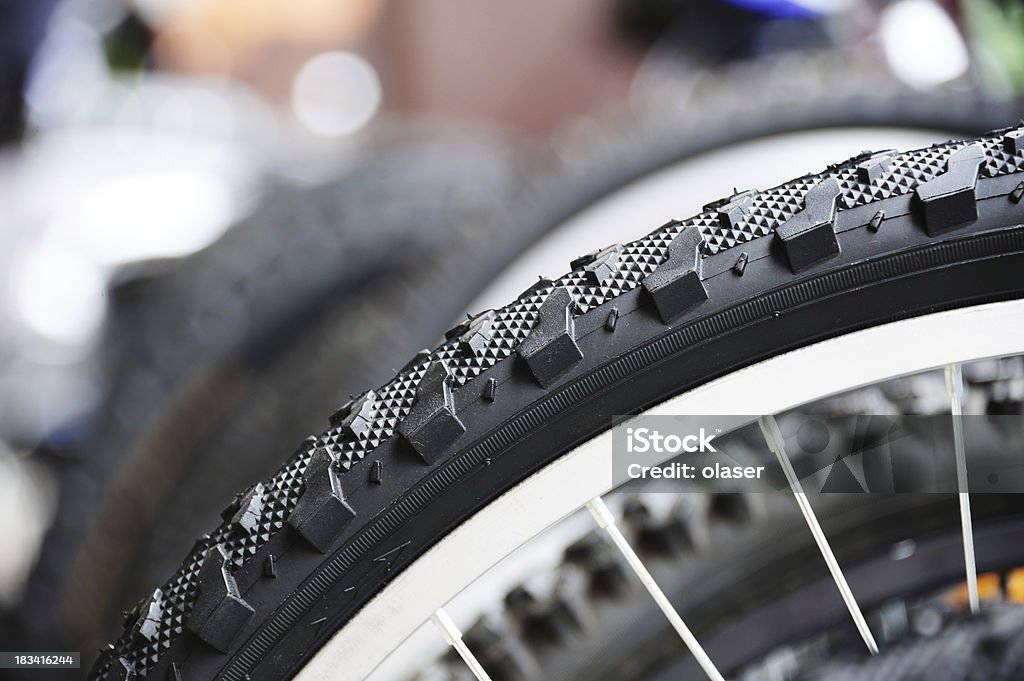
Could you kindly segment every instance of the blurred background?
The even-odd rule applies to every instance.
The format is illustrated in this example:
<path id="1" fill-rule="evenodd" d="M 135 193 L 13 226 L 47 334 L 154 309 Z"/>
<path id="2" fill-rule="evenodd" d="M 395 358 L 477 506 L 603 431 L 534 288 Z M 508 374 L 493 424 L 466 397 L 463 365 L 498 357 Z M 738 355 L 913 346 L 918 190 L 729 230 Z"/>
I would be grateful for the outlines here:
<path id="1" fill-rule="evenodd" d="M 420 348 L 434 344 L 463 312 L 502 304 L 539 274 L 558 275 L 573 255 L 637 235 L 748 182 L 780 182 L 863 147 L 932 141 L 1017 123 L 1024 86 L 1024 7 L 1010 0 L 582 0 L 479 3 L 466 0 L 0 0 L 0 503 L 2 635 L 28 649 L 94 650 L 117 630 L 119 616 L 165 576 L 236 491 L 271 472 L 303 435 L 322 428 L 332 407 L 388 378 Z M 644 199 L 611 206 L 607 201 L 639 186 L 656 187 Z M 685 174 L 654 182 L 664 170 L 685 165 Z M 799 136 L 807 130 L 832 130 L 828 137 Z"/>

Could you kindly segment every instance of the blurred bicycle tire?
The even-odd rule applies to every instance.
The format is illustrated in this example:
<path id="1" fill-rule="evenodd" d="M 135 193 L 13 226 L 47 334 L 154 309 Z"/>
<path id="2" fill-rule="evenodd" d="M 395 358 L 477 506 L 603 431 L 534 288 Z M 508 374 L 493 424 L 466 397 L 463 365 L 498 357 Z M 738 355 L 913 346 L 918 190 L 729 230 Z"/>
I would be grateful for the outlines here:
<path id="1" fill-rule="evenodd" d="M 877 89 L 842 80 L 824 97 L 795 99 L 790 90 L 773 87 L 774 79 L 745 76 L 742 82 L 723 77 L 714 86 L 720 92 L 737 93 L 750 104 L 733 114 L 715 107 L 710 96 L 696 113 L 666 110 L 602 129 L 567 165 L 526 178 L 528 165 L 500 141 L 498 153 L 468 154 L 463 165 L 447 174 L 401 175 L 412 167 L 408 149 L 381 151 L 351 176 L 333 186 L 271 195 L 248 225 L 156 281 L 127 283 L 116 291 L 118 310 L 111 328 L 129 329 L 108 351 L 115 357 L 112 390 L 90 436 L 59 452 L 61 488 L 58 514 L 26 593 L 18 624 L 33 647 L 63 646 L 90 651 L 119 627 L 118 614 L 170 571 L 201 529 L 210 525 L 223 499 L 273 470 L 283 450 L 320 425 L 322 409 L 383 380 L 416 349 L 433 343 L 490 279 L 534 242 L 605 195 L 662 168 L 714 149 L 792 131 L 855 126 L 891 126 L 968 135 L 1004 125 L 1019 117 L 1018 103 L 986 100 L 973 93 L 920 94 Z M 355 205 L 367 212 L 361 223 L 373 225 L 373 243 L 343 240 L 339 229 Z M 422 206 L 400 225 L 375 217 L 412 192 Z M 200 333 L 185 322 L 199 306 L 210 328 Z M 289 237 L 262 241 L 283 250 L 258 251 L 259 233 Z M 229 331 L 230 314 L 240 314 L 245 321 Z M 438 199 L 444 190 L 454 192 L 450 206 Z M 303 224 L 302 239 L 286 228 Z M 447 143 L 433 139 L 435 153 Z M 452 146 L 442 154 L 458 157 Z"/>

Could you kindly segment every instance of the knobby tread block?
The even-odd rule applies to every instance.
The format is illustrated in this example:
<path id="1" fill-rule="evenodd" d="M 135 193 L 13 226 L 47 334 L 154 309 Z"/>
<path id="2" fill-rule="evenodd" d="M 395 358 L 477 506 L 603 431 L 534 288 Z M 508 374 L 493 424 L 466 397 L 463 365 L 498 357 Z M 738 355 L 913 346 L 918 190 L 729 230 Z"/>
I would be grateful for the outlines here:
<path id="1" fill-rule="evenodd" d="M 355 512 L 345 500 L 336 467 L 337 457 L 326 448 L 319 447 L 314 450 L 303 477 L 303 490 L 298 502 L 288 518 L 288 524 L 292 527 L 311 544 L 322 553 L 327 551 L 348 522 L 356 516 Z"/>
<path id="2" fill-rule="evenodd" d="M 356 438 L 364 436 L 372 426 L 371 419 L 377 396 L 375 391 L 371 390 L 349 402 L 331 416 L 330 421 L 331 425 L 345 432 L 350 436 Z"/>
<path id="3" fill-rule="evenodd" d="M 917 185 L 915 194 L 926 233 L 932 237 L 978 219 L 975 189 L 980 170 L 985 158 L 984 148 L 978 144 L 972 144 L 956 150 L 948 157 L 945 172 L 930 180 Z"/>
<path id="4" fill-rule="evenodd" d="M 696 307 L 708 300 L 708 294 L 701 279 L 702 269 L 701 250 L 705 239 L 698 229 L 691 227 L 683 229 L 668 247 L 668 256 L 653 272 L 643 279 L 642 286 L 652 299 L 660 317 L 665 324 L 669 324 Z"/>
<path id="5" fill-rule="evenodd" d="M 163 595 L 162 590 L 157 588 L 147 601 L 143 603 L 133 628 L 133 633 L 137 636 L 149 641 L 155 640 L 158 634 L 158 629 L 163 616 Z"/>
<path id="6" fill-rule="evenodd" d="M 878 182 L 891 172 L 893 161 L 897 154 L 896 150 L 887 150 L 882 152 L 873 153 L 864 160 L 859 162 L 856 167 L 857 177 L 859 181 L 865 184 L 873 184 Z"/>
<path id="7" fill-rule="evenodd" d="M 714 208 L 682 222 L 674 221 L 623 247 L 616 255 L 613 273 L 595 267 L 600 285 L 588 271 L 575 271 L 556 280 L 540 279 L 507 306 L 494 311 L 489 334 L 473 334 L 472 355 L 453 337 L 432 351 L 422 351 L 354 411 L 360 416 L 347 424 L 352 404 L 321 435 L 309 438 L 275 474 L 264 481 L 263 506 L 254 532 L 241 531 L 233 519 L 242 506 L 242 498 L 210 536 L 198 542 L 172 577 L 163 584 L 158 634 L 153 640 L 135 634 L 130 625 L 93 668 L 92 678 L 114 679 L 119 659 L 129 663 L 134 674 L 144 675 L 159 663 L 165 669 L 190 647 L 177 645 L 187 629 L 202 626 L 192 613 L 211 608 L 198 585 L 210 580 L 201 576 L 209 566 L 208 555 L 220 546 L 233 570 L 259 559 L 256 572 L 270 577 L 278 572 L 276 561 L 259 552 L 273 537 L 286 545 L 304 534 L 284 527 L 308 524 L 310 537 L 315 522 L 302 520 L 317 516 L 311 488 L 331 489 L 321 501 L 338 520 L 324 524 L 347 539 L 345 517 L 351 513 L 334 483 L 348 480 L 366 486 L 367 467 L 384 456 L 382 446 L 398 435 L 409 442 L 429 464 L 444 448 L 455 446 L 465 429 L 455 412 L 452 393 L 502 363 L 512 374 L 529 366 L 515 359 L 538 327 L 542 308 L 560 288 L 574 305 L 569 317 L 597 312 L 602 318 L 591 325 L 615 341 L 632 332 L 633 302 L 614 303 L 621 296 L 641 289 L 666 324 L 708 299 L 702 280 L 702 257 L 714 257 L 734 249 L 752 253 L 741 282 L 756 284 L 762 261 L 752 254 L 768 251 L 765 241 L 779 239 L 778 232 L 802 234 L 794 225 L 819 223 L 797 215 L 808 213 L 814 188 L 832 180 L 840 183 L 840 210 L 853 209 L 899 197 L 915 198 L 915 218 L 921 203 L 944 200 L 943 187 L 969 183 L 973 203 L 978 155 L 986 179 L 1017 175 L 1024 172 L 1024 154 L 1009 154 L 1003 130 L 973 145 L 951 142 L 897 154 L 884 174 L 870 183 L 862 182 L 856 165 L 868 159 L 830 167 L 821 174 L 802 177 L 764 191 L 750 193 L 749 212 L 730 215 L 728 228 Z M 244 679 L 244 659 L 253 649 L 232 643 L 239 652 L 230 679 Z M 905 229 L 909 223 L 896 213 L 878 221 L 882 230 Z M 280 580 L 259 579 L 251 589 L 279 588 Z M 487 386 L 473 386 L 471 398 L 478 398 Z M 345 478 L 361 465 L 357 478 Z M 405 457 L 398 446 L 392 453 Z M 1015 198 L 1007 191 L 1006 204 Z M 963 175 L 967 182 L 953 181 Z"/>
<path id="8" fill-rule="evenodd" d="M 1002 139 L 1004 151 L 1012 155 L 1021 154 L 1024 150 L 1024 130 L 1013 130 L 1006 133 Z"/>
<path id="9" fill-rule="evenodd" d="M 249 534 L 256 530 L 263 512 L 265 489 L 263 483 L 258 483 L 244 495 L 240 501 L 238 509 L 232 517 L 230 521 L 236 528 Z"/>
<path id="10" fill-rule="evenodd" d="M 591 285 L 598 286 L 604 283 L 615 274 L 618 267 L 619 258 L 624 248 L 620 243 L 592 252 L 574 260 L 570 264 L 571 270 L 584 272 L 587 280 Z"/>
<path id="11" fill-rule="evenodd" d="M 735 194 L 722 201 L 705 207 L 707 209 L 713 209 L 717 215 L 720 228 L 727 229 L 739 229 L 750 213 L 757 192 L 753 190 L 746 190 Z"/>
<path id="12" fill-rule="evenodd" d="M 226 652 L 241 629 L 255 612 L 239 595 L 237 585 L 231 572 L 229 558 L 223 546 L 218 544 L 207 550 L 198 578 L 198 595 L 185 626 L 207 644 L 221 652 Z"/>
<path id="13" fill-rule="evenodd" d="M 541 387 L 547 387 L 565 375 L 584 357 L 576 342 L 572 313 L 573 300 L 568 288 L 560 287 L 552 291 L 538 310 L 536 323 L 517 350 L 518 355 L 522 358 Z"/>
<path id="14" fill-rule="evenodd" d="M 491 340 L 493 335 L 492 331 L 495 319 L 494 310 L 489 310 L 471 317 L 466 321 L 450 330 L 446 335 L 447 340 L 456 340 L 459 348 L 464 354 L 471 357 L 480 354 Z"/>
<path id="15" fill-rule="evenodd" d="M 778 227 L 776 233 L 785 253 L 792 271 L 798 273 L 834 256 L 841 251 L 834 228 L 836 205 L 841 189 L 836 178 L 828 178 L 816 184 L 809 190 L 804 199 L 804 209 Z"/>
<path id="16" fill-rule="evenodd" d="M 350 437 L 361 437 L 367 434 L 372 426 L 373 415 L 377 400 L 377 393 L 372 390 L 368 390 L 352 400 L 331 416 L 331 425 L 343 432 Z"/>
<path id="17" fill-rule="evenodd" d="M 446 362 L 439 360 L 431 363 L 421 379 L 416 391 L 415 401 L 405 418 L 398 426 L 398 432 L 416 451 L 426 463 L 431 464 L 460 436 L 465 432 L 465 428 L 455 412 L 452 390 L 452 377 Z"/>

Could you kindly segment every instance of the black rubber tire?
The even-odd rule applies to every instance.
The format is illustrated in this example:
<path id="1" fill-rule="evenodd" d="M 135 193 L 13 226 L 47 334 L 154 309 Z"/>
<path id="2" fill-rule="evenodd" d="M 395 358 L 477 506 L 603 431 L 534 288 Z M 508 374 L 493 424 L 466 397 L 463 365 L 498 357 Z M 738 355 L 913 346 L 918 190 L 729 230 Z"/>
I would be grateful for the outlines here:
<path id="1" fill-rule="evenodd" d="M 924 678 L 939 681 L 1012 681 L 1024 677 L 1024 608 L 1003 606 L 954 624 L 935 636 L 911 639 L 877 657 L 834 660 L 816 669 L 800 674 L 795 681 L 872 681 L 879 678 L 888 681 L 916 681 Z"/>
<path id="2" fill-rule="evenodd" d="M 16 625 L 28 647 L 93 649 L 120 627 L 120 611 L 172 568 L 193 537 L 208 526 L 217 500 L 273 471 L 286 444 L 319 427 L 320 405 L 340 402 L 347 394 L 384 381 L 415 349 L 434 343 L 444 326 L 490 278 L 536 240 L 604 194 L 663 167 L 717 147 L 793 130 L 849 126 L 902 126 L 969 135 L 1014 119 L 1016 104 L 945 94 L 910 97 L 888 90 L 876 95 L 847 81 L 843 96 L 803 100 L 801 107 L 788 106 L 789 92 L 771 86 L 786 74 L 768 75 L 760 68 L 758 88 L 753 77 L 723 75 L 716 93 L 706 93 L 707 107 L 683 114 L 664 112 L 609 129 L 585 144 L 586 154 L 522 187 L 523 159 L 485 135 L 467 140 L 408 133 L 377 147 L 357 177 L 310 191 L 277 191 L 248 225 L 193 262 L 170 264 L 171 274 L 150 282 L 131 281 L 117 289 L 116 342 L 106 347 L 115 378 L 99 418 L 86 437 L 56 447 L 61 489 L 59 510 L 33 575 Z M 355 206 L 368 206 L 371 216 L 394 200 L 408 201 L 420 197 L 422 221 L 400 224 L 386 216 L 370 242 L 346 233 Z M 755 94 L 756 106 L 725 117 L 717 116 L 716 98 L 735 89 Z M 307 267 L 306 253 L 358 252 L 347 260 L 358 268 Z M 415 170 L 441 154 L 460 160 L 446 171 L 428 178 Z M 281 230 L 299 224 L 307 238 L 281 239 Z M 209 294 L 217 290 L 231 292 L 225 300 Z M 679 130 L 700 130 L 701 135 L 679 135 Z"/>
<path id="3" fill-rule="evenodd" d="M 43 452 L 59 474 L 59 507 L 26 590 L 15 627 L 27 649 L 95 649 L 120 628 L 122 610 L 175 567 L 196 536 L 210 526 L 226 499 L 240 488 L 275 472 L 281 453 L 322 424 L 322 405 L 342 404 L 352 392 L 387 379 L 409 356 L 437 339 L 492 271 L 517 255 L 521 247 L 500 207 L 530 198 L 525 169 L 538 160 L 512 140 L 484 130 L 403 126 L 382 129 L 337 177 L 313 187 L 275 182 L 248 218 L 207 249 L 187 259 L 150 264 L 143 276 L 126 272 L 111 295 L 113 304 L 103 347 L 107 394 L 93 421 L 57 434 Z M 367 310 L 385 311 L 367 322 Z"/>
<path id="4" fill-rule="evenodd" d="M 625 502 L 618 524 L 684 620 L 727 678 L 743 678 L 749 667 L 768 654 L 829 632 L 839 652 L 867 654 L 801 516 L 789 498 L 760 495 L 682 495 L 671 513 L 652 513 L 643 494 Z M 495 681 L 536 681 L 553 678 L 569 681 L 642 681 L 699 677 L 701 672 L 647 592 L 631 577 L 629 568 L 597 528 L 567 545 L 563 562 L 544 575 L 533 574 L 509 590 L 499 610 L 493 601 L 478 604 L 481 617 L 464 631 L 465 641 Z M 907 636 L 880 622 L 880 611 L 898 601 L 910 606 L 963 579 L 963 561 L 958 504 L 954 495 L 832 495 L 815 496 L 815 512 L 884 651 Z M 979 572 L 1007 573 L 1023 562 L 1024 508 L 1016 495 L 980 494 L 973 501 L 974 535 Z M 994 431 L 967 444 L 972 456 L 1022 449 L 1019 434 Z M 465 664 L 450 654 L 414 680 L 464 679 Z M 915 543 L 913 554 L 899 561 L 891 560 L 891 547 L 910 538 Z M 834 413 L 835 403 L 806 405 L 800 413 Z M 853 437 L 857 419 L 852 418 L 846 436 Z"/>
<path id="5" fill-rule="evenodd" d="M 364 394 L 332 417 L 332 427 L 304 443 L 275 476 L 243 493 L 225 512 L 226 522 L 196 544 L 177 574 L 129 617 L 125 634 L 93 667 L 94 678 L 179 672 L 184 679 L 286 679 L 389 580 L 447 532 L 511 486 L 606 427 L 613 415 L 635 412 L 703 382 L 789 349 L 891 320 L 992 301 L 1020 298 L 1024 291 L 1024 205 L 1024 156 L 1020 131 L 1002 131 L 972 143 L 949 143 L 901 155 L 862 156 L 764 192 L 732 197 L 689 221 L 671 222 L 642 240 L 575 261 L 574 272 L 556 281 L 540 281 L 509 306 L 457 327 L 435 352 L 419 356 L 380 390 Z"/>

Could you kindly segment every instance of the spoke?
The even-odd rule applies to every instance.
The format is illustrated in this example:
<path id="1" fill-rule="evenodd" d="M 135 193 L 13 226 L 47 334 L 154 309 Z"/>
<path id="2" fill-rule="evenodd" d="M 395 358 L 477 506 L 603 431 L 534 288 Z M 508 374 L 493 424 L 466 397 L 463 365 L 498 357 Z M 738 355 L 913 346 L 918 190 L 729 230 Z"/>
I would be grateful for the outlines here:
<path id="1" fill-rule="evenodd" d="M 598 497 L 588 502 L 587 507 L 599 526 L 606 531 L 612 541 L 619 550 L 669 621 L 677 633 L 708 677 L 714 681 L 726 681 L 680 616 L 617 526 L 614 518 L 602 499 Z"/>
<path id="2" fill-rule="evenodd" d="M 970 611 L 975 614 L 980 610 L 980 604 L 973 534 L 973 529 L 963 428 L 962 398 L 964 393 L 961 365 L 953 364 L 946 367 L 945 372 L 947 391 L 950 397 L 960 512 L 968 595 Z"/>
<path id="3" fill-rule="evenodd" d="M 462 633 L 458 627 L 443 608 L 439 608 L 434 614 L 431 619 L 441 632 L 447 642 L 460 656 L 470 669 L 477 681 L 491 681 L 489 676 L 475 656 L 465 643 L 462 637 Z"/>
<path id="4" fill-rule="evenodd" d="M 806 522 L 850 614 L 870 653 L 874 655 L 878 653 L 878 646 L 868 626 L 866 619 L 855 598 L 852 591 L 805 494 L 785 450 L 784 439 L 776 421 L 773 416 L 759 418 L 759 424 L 769 447 L 779 461 L 801 512 Z"/>

